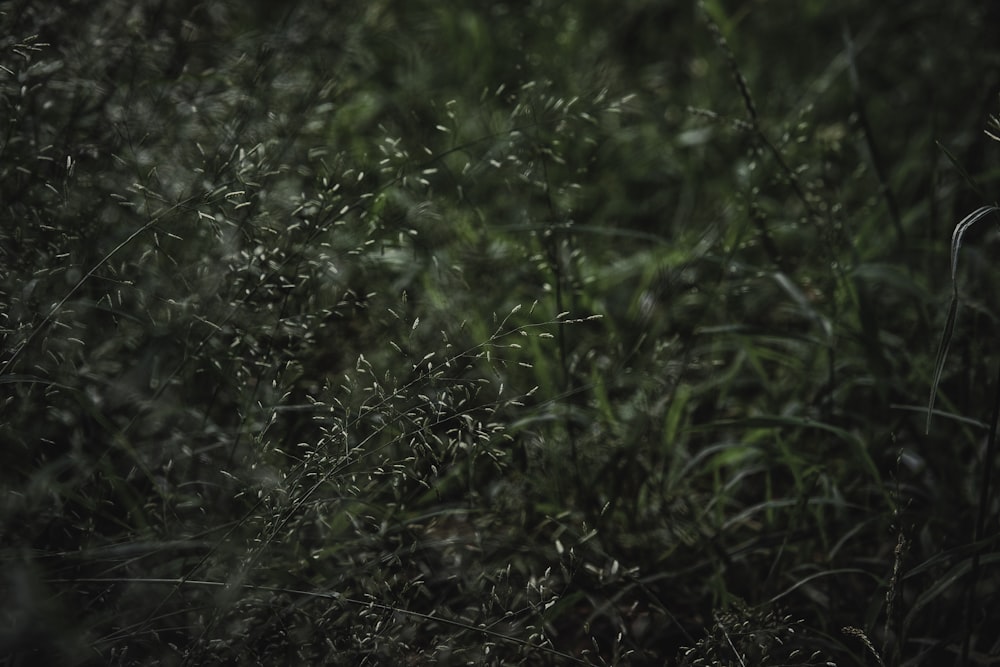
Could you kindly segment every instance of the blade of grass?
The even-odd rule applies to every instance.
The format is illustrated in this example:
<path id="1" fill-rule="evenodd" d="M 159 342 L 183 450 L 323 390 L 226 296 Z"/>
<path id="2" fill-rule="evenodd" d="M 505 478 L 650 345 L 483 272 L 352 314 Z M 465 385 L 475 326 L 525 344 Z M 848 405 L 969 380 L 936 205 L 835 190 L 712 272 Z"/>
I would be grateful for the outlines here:
<path id="1" fill-rule="evenodd" d="M 955 565 L 942 576 L 937 579 L 936 583 L 919 595 L 911 605 L 904 620 L 902 636 L 909 636 L 909 628 L 921 611 L 925 609 L 929 604 L 946 593 L 956 585 L 960 580 L 971 572 L 973 567 L 972 558 L 962 561 Z M 979 565 L 992 565 L 1000 563 L 1000 553 L 991 553 L 981 557 Z"/>
<path id="2" fill-rule="evenodd" d="M 945 155 L 965 182 L 976 194 L 985 199 L 985 195 L 982 193 L 972 177 L 962 165 L 958 159 L 939 141 L 935 141 L 936 145 Z"/>
<path id="3" fill-rule="evenodd" d="M 994 463 L 997 434 L 997 423 L 1000 418 L 1000 366 L 998 366 L 997 385 L 994 390 L 994 403 L 985 457 L 982 466 L 982 475 L 979 501 L 977 511 L 977 517 L 973 542 L 978 543 L 982 538 L 984 533 L 989 501 L 992 471 Z M 978 548 L 973 554 L 971 575 L 967 585 L 966 594 L 966 619 L 961 658 L 961 665 L 967 665 L 970 650 L 976 586 L 978 582 L 981 560 L 982 549 Z"/>
<path id="4" fill-rule="evenodd" d="M 358 608 L 375 608 L 403 616 L 448 625 L 464 631 L 475 633 L 504 642 L 523 646 L 574 664 L 589 664 L 588 662 L 544 645 L 538 644 L 493 630 L 481 623 L 477 625 L 461 620 L 433 613 L 427 614 L 396 606 L 375 602 L 371 600 L 351 598 L 332 591 L 313 591 L 279 587 L 218 581 L 175 578 L 127 577 L 96 577 L 96 578 L 50 579 L 49 583 L 107 583 L 140 584 L 219 588 L 227 589 L 237 587 L 246 590 L 279 593 L 302 598 L 317 598 L 340 603 Z"/>
<path id="5" fill-rule="evenodd" d="M 847 430 L 819 421 L 805 418 L 778 416 L 760 416 L 742 419 L 727 419 L 717 420 L 703 426 L 693 427 L 690 431 L 695 432 L 723 428 L 791 428 L 814 429 L 826 432 L 851 445 L 859 454 L 864 467 L 869 473 L 874 481 L 878 482 L 881 478 L 879 471 L 862 440 Z"/>
<path id="6" fill-rule="evenodd" d="M 927 410 L 926 432 L 929 433 L 935 404 L 937 389 L 939 385 L 953 332 L 959 304 L 959 299 L 957 277 L 957 269 L 958 257 L 964 235 L 972 226 L 976 224 L 989 214 L 1000 210 L 997 206 L 983 206 L 967 216 L 955 226 L 952 238 L 950 255 L 951 259 L 951 270 L 952 294 L 945 326 L 936 356 L 935 367 Z"/>

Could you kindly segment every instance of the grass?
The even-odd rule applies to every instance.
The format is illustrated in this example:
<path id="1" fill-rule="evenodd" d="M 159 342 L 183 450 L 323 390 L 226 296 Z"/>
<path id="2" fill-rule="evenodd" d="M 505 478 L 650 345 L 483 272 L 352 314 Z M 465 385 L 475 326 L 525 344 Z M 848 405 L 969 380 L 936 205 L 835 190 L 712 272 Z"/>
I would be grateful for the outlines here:
<path id="1" fill-rule="evenodd" d="M 681 8 L 650 2 L 473 9 L 461 3 L 378 2 L 332 8 L 309 2 L 279 11 L 224 2 L 173 7 L 106 0 L 96 12 L 1 3 L 0 99 L 8 117 L 0 155 L 0 329 L 2 613 L 0 659 L 6 664 L 259 664 L 974 665 L 995 661 L 996 495 L 993 490 L 997 393 L 990 198 L 997 185 L 990 9 L 966 3 L 885 8 L 807 3 L 785 13 L 711 2 Z M 954 43 L 983 45 L 957 57 Z"/>

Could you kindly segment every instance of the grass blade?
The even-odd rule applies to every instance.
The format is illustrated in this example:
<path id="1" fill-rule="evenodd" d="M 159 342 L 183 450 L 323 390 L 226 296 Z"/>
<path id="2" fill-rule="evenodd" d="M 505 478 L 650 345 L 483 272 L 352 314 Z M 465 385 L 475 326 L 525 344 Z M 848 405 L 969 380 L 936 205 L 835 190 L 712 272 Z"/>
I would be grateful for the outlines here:
<path id="1" fill-rule="evenodd" d="M 950 255 L 951 259 L 951 270 L 952 294 L 945 326 L 936 356 L 935 367 L 927 410 L 926 432 L 929 434 L 936 396 L 954 329 L 959 303 L 957 276 L 958 257 L 964 235 L 973 226 L 990 213 L 1000 211 L 997 206 L 983 206 L 967 216 L 956 226 L 953 232 Z"/>

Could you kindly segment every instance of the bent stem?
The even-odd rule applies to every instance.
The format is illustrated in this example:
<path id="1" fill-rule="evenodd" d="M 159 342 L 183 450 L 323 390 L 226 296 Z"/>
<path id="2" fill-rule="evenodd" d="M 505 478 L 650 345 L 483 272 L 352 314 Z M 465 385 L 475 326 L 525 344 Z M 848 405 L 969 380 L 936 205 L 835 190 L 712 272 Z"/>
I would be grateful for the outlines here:
<path id="1" fill-rule="evenodd" d="M 951 260 L 951 272 L 952 294 L 945 326 L 936 356 L 935 369 L 931 387 L 927 411 L 926 433 L 929 433 L 932 419 L 936 396 L 954 329 L 959 303 L 957 276 L 958 257 L 964 235 L 970 228 L 989 214 L 995 212 L 1000 212 L 1000 208 L 994 205 L 981 207 L 959 222 L 953 232 L 950 254 Z"/>

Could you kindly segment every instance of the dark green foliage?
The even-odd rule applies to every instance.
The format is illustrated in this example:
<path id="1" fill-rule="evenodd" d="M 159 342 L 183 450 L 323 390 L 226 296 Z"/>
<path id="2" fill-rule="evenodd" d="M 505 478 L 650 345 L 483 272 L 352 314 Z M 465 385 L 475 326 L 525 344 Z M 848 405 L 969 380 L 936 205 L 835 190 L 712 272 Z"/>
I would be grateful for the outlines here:
<path id="1" fill-rule="evenodd" d="M 996 122 L 1000 76 L 993 7 L 970 3 L 684 3 L 657 1 L 517 4 L 414 1 L 263 3 L 104 0 L 96 3 L 0 2 L 0 481 L 0 556 L 3 566 L 0 659 L 12 664 L 437 664 L 928 665 L 981 662 L 996 656 L 996 495 L 991 488 L 996 351 L 993 198 L 998 189 Z M 978 209 L 949 252 L 952 227 Z"/>

